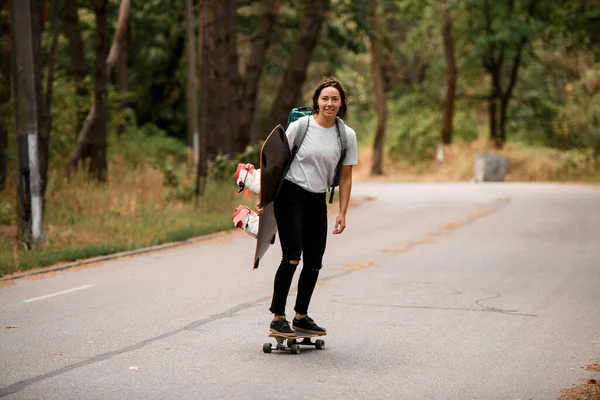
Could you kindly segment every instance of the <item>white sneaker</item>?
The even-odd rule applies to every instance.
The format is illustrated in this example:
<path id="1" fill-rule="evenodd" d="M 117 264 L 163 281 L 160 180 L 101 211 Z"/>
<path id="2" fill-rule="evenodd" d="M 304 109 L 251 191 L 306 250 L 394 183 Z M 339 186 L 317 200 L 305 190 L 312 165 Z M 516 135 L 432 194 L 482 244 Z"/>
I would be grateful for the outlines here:
<path id="1" fill-rule="evenodd" d="M 252 164 L 243 164 L 239 163 L 234 176 L 240 192 L 245 189 L 247 189 L 252 192 L 256 194 L 260 194 L 260 169 L 256 169 Z"/>
<path id="2" fill-rule="evenodd" d="M 258 215 L 251 210 L 248 206 L 244 205 L 239 205 L 235 210 L 232 216 L 232 220 L 237 228 L 243 229 L 246 233 L 255 238 L 256 238 L 258 233 L 259 219 Z"/>

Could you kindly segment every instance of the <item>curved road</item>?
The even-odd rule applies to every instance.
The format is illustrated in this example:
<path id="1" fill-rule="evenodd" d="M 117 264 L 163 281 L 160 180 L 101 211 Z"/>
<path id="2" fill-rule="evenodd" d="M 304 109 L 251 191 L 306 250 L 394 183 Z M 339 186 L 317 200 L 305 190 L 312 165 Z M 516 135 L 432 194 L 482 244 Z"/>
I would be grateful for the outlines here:
<path id="1" fill-rule="evenodd" d="M 270 250 L 257 271 L 250 271 L 255 241 L 241 232 L 228 232 L 190 245 L 14 281 L 0 288 L 0 398 L 19 399 L 556 399 L 561 388 L 578 384 L 578 379 L 589 376 L 583 367 L 600 359 L 600 187 L 542 184 L 454 184 L 356 183 L 353 192 L 358 204 L 349 211 L 346 233 L 328 237 L 328 250 L 310 314 L 328 329 L 325 351 L 302 347 L 302 354 L 262 353 L 262 344 L 267 341 L 271 284 L 280 256 L 278 245 Z M 291 316 L 294 297 L 289 297 L 288 311 Z"/>

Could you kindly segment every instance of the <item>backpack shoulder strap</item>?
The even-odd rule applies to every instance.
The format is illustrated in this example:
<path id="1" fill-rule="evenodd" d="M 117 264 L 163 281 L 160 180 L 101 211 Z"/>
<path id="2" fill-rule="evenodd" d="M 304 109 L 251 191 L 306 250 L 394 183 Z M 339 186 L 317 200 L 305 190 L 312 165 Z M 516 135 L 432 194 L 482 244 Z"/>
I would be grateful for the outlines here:
<path id="1" fill-rule="evenodd" d="M 292 148 L 290 157 L 280 177 L 275 194 L 275 198 L 277 197 L 281 188 L 285 178 L 298 151 L 306 135 L 308 129 L 310 116 L 305 116 L 298 119 L 298 130 L 294 139 L 294 143 Z"/>
<path id="2" fill-rule="evenodd" d="M 336 117 L 336 125 L 337 127 L 340 140 L 341 147 L 342 161 L 345 157 L 347 146 L 347 141 L 345 125 L 344 121 L 338 117 Z"/>
<path id="3" fill-rule="evenodd" d="M 295 135 L 293 149 L 292 148 L 293 157 L 300 147 L 308 130 L 310 116 L 305 116 L 298 119 L 298 130 Z"/>

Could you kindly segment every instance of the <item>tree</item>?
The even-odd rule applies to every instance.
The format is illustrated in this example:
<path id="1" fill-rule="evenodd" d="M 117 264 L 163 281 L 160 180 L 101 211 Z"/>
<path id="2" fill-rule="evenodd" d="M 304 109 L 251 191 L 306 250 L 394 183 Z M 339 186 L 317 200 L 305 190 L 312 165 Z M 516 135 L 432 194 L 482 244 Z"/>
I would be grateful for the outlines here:
<path id="1" fill-rule="evenodd" d="M 490 2 L 489 0 L 485 0 L 482 5 L 483 34 L 476 41 L 475 50 L 481 59 L 484 67 L 491 79 L 491 84 L 488 96 L 488 106 L 490 138 L 497 148 L 502 148 L 506 140 L 506 129 L 508 109 L 518 77 L 519 70 L 522 64 L 525 47 L 536 33 L 532 24 L 538 0 L 507 0 Z M 472 8 L 477 10 L 475 2 L 471 1 Z"/>
<path id="2" fill-rule="evenodd" d="M 241 94 L 240 105 L 238 113 L 238 132 L 236 138 L 236 148 L 245 148 L 249 143 L 258 100 L 259 88 L 268 49 L 270 45 L 276 18 L 281 6 L 281 0 L 270 0 L 265 3 L 262 17 L 260 20 L 256 34 L 254 35 L 249 57 L 245 67 L 246 72 L 243 80 L 241 83 Z"/>
<path id="3" fill-rule="evenodd" d="M 105 181 L 107 176 L 106 143 L 107 109 L 107 87 L 110 73 L 107 69 L 106 55 L 108 44 L 108 35 L 107 18 L 108 0 L 94 0 L 94 9 L 96 17 L 95 69 L 95 77 L 94 104 L 92 109 L 95 113 L 91 121 L 90 134 L 88 141 L 90 148 L 90 162 L 89 169 L 90 175 L 99 181 Z"/>
<path id="4" fill-rule="evenodd" d="M 285 124 L 288 115 L 291 109 L 297 106 L 301 96 L 301 91 L 306 78 L 306 72 L 316 45 L 318 36 L 325 18 L 325 13 L 329 4 L 328 0 L 308 0 L 306 3 L 303 20 L 301 24 L 299 35 L 283 76 L 283 79 L 271 110 L 271 114 L 270 118 L 273 124 Z"/>
<path id="5" fill-rule="evenodd" d="M 36 71 L 35 62 L 36 44 L 34 40 L 35 20 L 33 16 L 30 0 L 14 0 L 12 6 L 12 17 L 11 21 L 15 64 L 14 82 L 15 94 L 15 122 L 17 135 L 19 175 L 17 181 L 17 202 L 18 236 L 30 247 L 40 245 L 42 238 L 43 215 L 42 197 L 40 184 L 38 142 L 40 92 L 36 87 Z"/>
<path id="6" fill-rule="evenodd" d="M 186 49 L 187 63 L 187 97 L 188 129 L 187 142 L 189 147 L 194 149 L 194 158 L 197 154 L 197 150 L 195 145 L 198 129 L 197 125 L 198 121 L 197 110 L 197 81 L 196 83 L 197 74 L 195 38 L 195 27 L 194 8 L 192 0 L 186 0 L 186 7 L 185 16 L 187 31 L 187 45 Z"/>
<path id="7" fill-rule="evenodd" d="M 108 0 L 94 0 L 94 8 L 96 16 L 95 89 L 94 103 L 89 112 L 78 138 L 66 171 L 67 177 L 71 174 L 82 157 L 84 146 L 89 144 L 91 152 L 89 170 L 91 176 L 98 181 L 105 181 L 107 176 L 106 143 L 107 109 L 107 86 L 113 68 L 121 54 L 130 6 L 130 0 L 121 0 L 119 10 L 118 18 L 112 45 L 107 57 L 106 52 L 108 43 L 107 24 L 107 16 Z"/>
<path id="8" fill-rule="evenodd" d="M 59 32 L 60 10 L 59 4 L 62 0 L 55 0 L 53 8 L 54 17 L 52 19 L 52 37 L 50 47 L 48 51 L 48 70 L 46 79 L 45 92 L 42 105 L 42 110 L 40 122 L 40 138 L 39 152 L 40 162 L 41 192 L 44 199 L 47 185 L 48 167 L 50 154 L 49 153 L 49 148 L 52 123 L 52 117 L 51 110 L 56 56 Z"/>
<path id="9" fill-rule="evenodd" d="M 200 88 L 199 99 L 200 100 L 199 121 L 198 125 L 200 138 L 199 137 L 198 161 L 196 168 L 196 176 L 194 192 L 197 199 L 204 192 L 208 166 L 208 138 L 209 132 L 207 131 L 208 123 L 208 68 L 208 53 L 210 49 L 208 39 L 209 6 L 207 1 L 200 0 L 199 35 L 198 41 L 199 51 Z"/>
<path id="10" fill-rule="evenodd" d="M 446 97 L 444 105 L 444 112 L 441 136 L 441 140 L 442 146 L 452 144 L 452 137 L 454 109 L 454 102 L 455 98 L 457 73 L 456 60 L 454 52 L 454 43 L 452 35 L 452 22 L 448 7 L 447 0 L 440 0 L 440 4 L 442 20 L 442 32 L 444 47 L 444 52 L 446 60 Z"/>
<path id="11" fill-rule="evenodd" d="M 380 25 L 378 21 L 377 10 L 377 0 L 369 0 L 370 22 L 370 27 L 371 31 L 369 37 L 371 48 L 371 66 L 375 99 L 375 108 L 377 115 L 377 123 L 373 148 L 373 158 L 371 168 L 371 175 L 383 175 L 382 163 L 383 155 L 383 149 L 388 112 L 385 96 L 382 61 L 382 53 L 379 38 L 378 28 Z"/>
<path id="12" fill-rule="evenodd" d="M 233 139 L 237 132 L 236 110 L 239 108 L 238 83 L 237 32 L 237 8 L 235 0 L 206 0 L 207 18 L 204 34 L 206 35 L 205 47 L 203 51 L 204 57 L 202 68 L 206 70 L 206 97 L 202 100 L 206 102 L 206 115 L 211 117 L 205 119 L 205 151 L 204 156 L 207 160 L 215 157 L 219 152 L 228 154 L 240 149 L 235 149 Z"/>
<path id="13" fill-rule="evenodd" d="M 77 9 L 77 0 L 65 0 L 63 12 L 63 28 L 68 41 L 68 49 L 71 60 L 70 73 L 75 82 L 76 92 L 75 105 L 77 112 L 76 131 L 79 132 L 84 122 L 87 112 L 84 106 L 84 100 L 87 95 L 87 90 L 85 84 L 86 71 L 84 53 L 84 45 L 82 37 Z"/>
<path id="14" fill-rule="evenodd" d="M 0 191 L 4 190 L 6 184 L 7 172 L 7 164 L 6 155 L 8 151 L 8 128 L 5 122 L 6 117 L 5 113 L 11 101 L 11 83 L 12 63 L 11 46 L 10 39 L 11 35 L 10 12 L 10 6 L 11 0 L 2 0 L 0 3 Z"/>

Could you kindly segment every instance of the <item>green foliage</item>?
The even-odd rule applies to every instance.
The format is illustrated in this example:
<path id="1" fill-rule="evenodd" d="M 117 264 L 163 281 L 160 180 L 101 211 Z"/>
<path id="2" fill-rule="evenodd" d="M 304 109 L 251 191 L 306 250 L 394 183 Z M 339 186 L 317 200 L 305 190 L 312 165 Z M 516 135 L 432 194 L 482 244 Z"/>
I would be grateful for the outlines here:
<path id="1" fill-rule="evenodd" d="M 521 78 L 515 92 L 515 98 L 509 111 L 509 121 L 508 126 L 511 138 L 531 145 L 552 146 L 554 138 L 554 129 L 552 123 L 560 107 L 560 100 L 556 94 L 554 87 L 563 80 L 555 76 L 551 81 L 546 73 L 546 67 L 539 63 L 534 63 L 522 71 Z"/>
<path id="2" fill-rule="evenodd" d="M 564 148 L 587 148 L 591 149 L 593 154 L 600 157 L 600 68 L 589 71 L 580 81 L 567 85 L 566 101 L 563 107 L 561 107 L 554 121 L 554 127 L 557 134 L 557 145 Z"/>
<path id="3" fill-rule="evenodd" d="M 403 97 L 399 100 L 392 102 L 390 109 L 390 117 L 388 123 L 388 141 L 389 151 L 400 158 L 413 162 L 433 159 L 440 139 L 443 115 L 441 105 L 435 107 L 429 96 L 422 94 L 411 94 Z M 459 111 L 454 114 L 453 127 L 453 138 L 454 142 L 471 141 L 478 137 L 477 124 L 469 111 Z"/>
<path id="4" fill-rule="evenodd" d="M 75 146 L 76 140 L 79 134 L 77 123 L 78 119 L 77 110 L 78 103 L 83 112 L 87 113 L 92 104 L 92 97 L 81 97 L 76 95 L 76 89 L 74 83 L 65 76 L 60 76 L 55 79 L 53 87 L 52 120 L 52 127 L 50 145 L 50 154 L 53 160 L 58 162 L 64 164 Z M 93 78 L 87 77 L 84 81 L 84 85 L 90 94 L 93 89 Z"/>
<path id="5" fill-rule="evenodd" d="M 209 164 L 208 178 L 220 182 L 233 181 L 233 176 L 239 163 L 251 163 L 257 168 L 259 168 L 260 150 L 262 147 L 262 142 L 247 147 L 244 152 L 232 156 L 220 154 Z"/>
<path id="6" fill-rule="evenodd" d="M 579 178 L 600 176 L 600 159 L 597 154 L 592 150 L 569 150 L 560 153 L 558 167 L 558 174 L 572 178 Z"/>
<path id="7" fill-rule="evenodd" d="M 9 202 L 6 198 L 0 198 L 0 226 L 5 225 L 16 225 L 16 211 L 14 205 Z"/>
<path id="8" fill-rule="evenodd" d="M 464 111 L 460 110 L 462 111 L 455 112 L 453 122 L 453 140 L 458 143 L 463 142 L 469 142 L 477 139 L 479 135 L 478 132 L 476 118 L 473 111 Z M 441 131 L 441 124 L 440 129 Z"/>
<path id="9" fill-rule="evenodd" d="M 128 62 L 132 67 L 129 89 L 136 94 L 134 105 L 138 122 L 142 125 L 152 123 L 176 137 L 185 138 L 187 134 L 185 91 L 185 63 L 183 58 L 185 51 L 185 2 L 181 0 L 168 1 L 151 0 L 140 2 L 132 2 L 128 30 Z"/>
<path id="10" fill-rule="evenodd" d="M 129 127 L 124 135 L 120 137 L 114 137 L 110 140 L 114 146 L 118 146 L 119 152 L 127 162 L 136 165 L 147 163 L 153 165 L 172 163 L 176 165 L 185 163 L 187 156 L 187 148 L 186 144 L 179 140 L 168 136 L 166 132 L 152 124 L 147 124 L 138 128 L 134 127 Z"/>
<path id="11" fill-rule="evenodd" d="M 393 103 L 390 108 L 390 116 L 388 124 L 388 130 L 389 138 L 387 142 L 389 147 L 389 151 L 405 160 L 412 161 L 417 161 L 433 157 L 440 136 L 441 116 L 438 110 L 432 107 L 425 96 L 418 94 L 404 96 L 398 101 Z"/>

